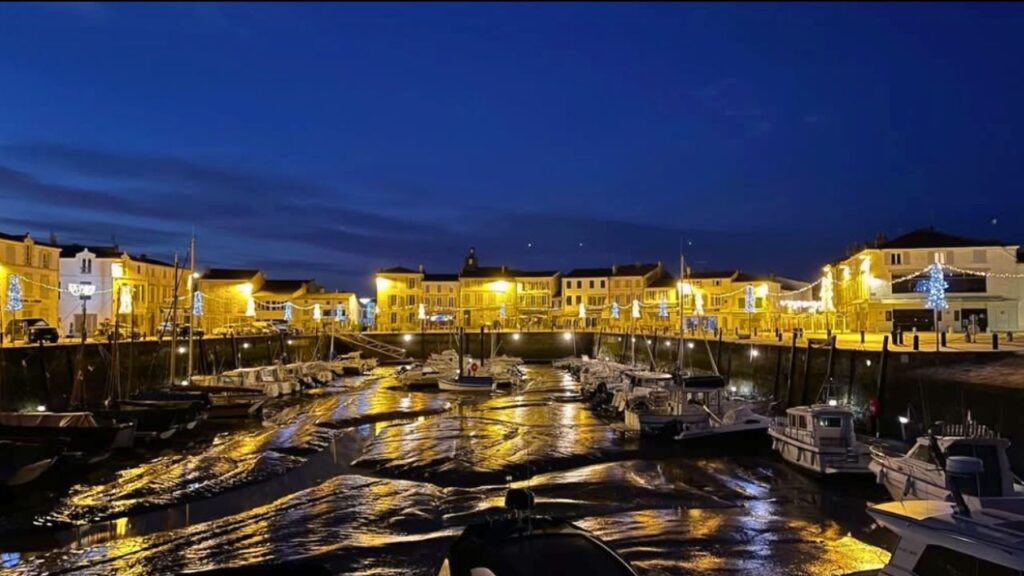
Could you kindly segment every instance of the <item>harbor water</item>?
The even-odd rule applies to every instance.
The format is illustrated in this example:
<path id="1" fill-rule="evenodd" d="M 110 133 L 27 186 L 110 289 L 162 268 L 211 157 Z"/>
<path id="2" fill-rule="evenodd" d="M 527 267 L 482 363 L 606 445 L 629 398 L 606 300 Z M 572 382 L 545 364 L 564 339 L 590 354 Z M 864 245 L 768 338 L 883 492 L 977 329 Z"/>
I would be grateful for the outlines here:
<path id="1" fill-rule="evenodd" d="M 805 475 L 782 462 L 765 445 L 725 452 L 624 435 L 577 398 L 578 384 L 562 371 L 540 364 L 527 366 L 528 384 L 510 393 L 451 393 L 401 388 L 389 367 L 270 405 L 264 423 L 208 426 L 168 446 L 114 458 L 86 474 L 52 474 L 30 490 L 3 496 L 5 513 L 0 523 L 0 560 L 4 574 L 157 574 L 305 558 L 315 559 L 339 574 L 436 574 L 448 546 L 464 525 L 499 513 L 508 486 L 528 487 L 536 493 L 538 513 L 568 517 L 607 542 L 642 574 L 842 574 L 876 570 L 885 564 L 894 540 L 865 514 L 867 504 L 889 499 L 870 479 L 827 482 Z"/>

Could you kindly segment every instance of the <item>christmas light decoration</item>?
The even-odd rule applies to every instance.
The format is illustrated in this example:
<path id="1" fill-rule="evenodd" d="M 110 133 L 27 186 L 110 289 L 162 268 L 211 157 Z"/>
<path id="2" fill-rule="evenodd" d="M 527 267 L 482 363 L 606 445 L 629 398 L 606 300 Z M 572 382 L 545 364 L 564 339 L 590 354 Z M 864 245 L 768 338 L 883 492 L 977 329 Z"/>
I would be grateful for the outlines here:
<path id="1" fill-rule="evenodd" d="M 583 302 L 580 302 L 578 315 L 580 319 L 585 319 L 586 317 L 586 310 L 585 306 Z"/>
<path id="2" fill-rule="evenodd" d="M 641 312 L 640 303 L 638 299 L 634 299 L 632 303 L 632 309 L 631 314 L 634 319 L 641 317 Z"/>
<path id="3" fill-rule="evenodd" d="M 202 292 L 196 291 L 193 295 L 192 315 L 198 317 L 203 316 L 204 312 L 204 305 L 203 296 Z"/>
<path id="4" fill-rule="evenodd" d="M 247 297 L 245 315 L 247 317 L 256 317 L 256 307 L 254 298 L 251 295 Z"/>
<path id="5" fill-rule="evenodd" d="M 5 311 L 16 312 L 23 309 L 22 294 L 22 289 L 20 281 L 20 276 L 16 274 L 12 274 L 8 277 L 7 300 L 5 307 Z"/>
<path id="6" fill-rule="evenodd" d="M 753 313 L 755 310 L 754 302 L 755 292 L 754 287 L 748 283 L 744 290 L 745 297 L 744 308 L 747 313 Z"/>
<path id="7" fill-rule="evenodd" d="M 821 308 L 824 312 L 834 311 L 833 274 L 829 267 L 825 267 L 824 270 L 825 274 L 822 279 L 820 292 Z"/>
<path id="8" fill-rule="evenodd" d="M 118 310 L 118 314 L 131 314 L 133 310 L 132 289 L 130 285 L 121 285 L 119 291 Z"/>
<path id="9" fill-rule="evenodd" d="M 926 302 L 926 308 L 933 310 L 940 310 L 948 308 L 948 304 L 946 300 L 945 291 L 948 286 L 944 278 L 942 269 L 942 265 L 937 262 L 931 265 L 928 278 L 925 284 L 925 291 L 927 295 Z"/>
<path id="10" fill-rule="evenodd" d="M 284 315 L 283 317 L 286 322 L 291 322 L 293 319 L 293 305 L 290 301 L 285 303 L 284 308 Z"/>
<path id="11" fill-rule="evenodd" d="M 620 312 L 618 303 L 614 301 L 611 305 L 610 314 L 612 319 L 619 319 Z"/>
<path id="12" fill-rule="evenodd" d="M 704 309 L 703 292 L 695 291 L 694 296 L 695 309 L 695 313 L 698 317 L 704 314 Z"/>
<path id="13" fill-rule="evenodd" d="M 335 307 L 335 314 L 334 314 L 336 322 L 341 322 L 345 317 L 345 312 L 344 308 L 342 304 L 336 304 Z"/>
<path id="14" fill-rule="evenodd" d="M 320 304 L 314 304 L 313 309 L 313 321 L 321 321 L 322 315 Z"/>
<path id="15" fill-rule="evenodd" d="M 666 318 L 669 316 L 668 309 L 668 304 L 666 298 L 662 297 L 659 302 L 658 307 L 658 318 Z"/>
<path id="16" fill-rule="evenodd" d="M 499 308 L 499 317 L 504 320 L 507 316 L 507 311 L 506 304 L 502 303 Z"/>

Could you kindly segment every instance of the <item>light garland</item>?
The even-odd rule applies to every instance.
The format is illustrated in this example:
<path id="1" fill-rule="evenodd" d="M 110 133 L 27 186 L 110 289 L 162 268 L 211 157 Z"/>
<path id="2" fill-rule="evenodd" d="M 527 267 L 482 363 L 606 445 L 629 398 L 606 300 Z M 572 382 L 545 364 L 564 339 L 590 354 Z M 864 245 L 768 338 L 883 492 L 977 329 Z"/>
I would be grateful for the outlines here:
<path id="1" fill-rule="evenodd" d="M 321 308 L 319 304 L 314 304 L 313 309 L 313 320 L 319 322 L 322 317 L 322 313 Z"/>
<path id="2" fill-rule="evenodd" d="M 668 318 L 669 315 L 668 310 L 667 300 L 662 297 L 658 303 L 658 318 Z"/>
<path id="3" fill-rule="evenodd" d="M 118 302 L 118 314 L 133 314 L 132 286 L 127 285 L 120 286 Z"/>
<path id="4" fill-rule="evenodd" d="M 823 311 L 828 312 L 834 310 L 833 275 L 830 267 L 825 267 L 825 274 L 822 280 L 820 294 L 820 298 Z"/>
<path id="5" fill-rule="evenodd" d="M 929 276 L 926 285 L 926 291 L 927 295 L 926 302 L 926 308 L 933 310 L 940 310 L 948 308 L 948 304 L 945 295 L 945 290 L 948 286 L 944 278 L 942 265 L 937 262 L 930 267 Z"/>
<path id="6" fill-rule="evenodd" d="M 197 290 L 193 295 L 192 315 L 196 317 L 201 317 L 204 313 L 204 307 L 203 294 Z"/>
<path id="7" fill-rule="evenodd" d="M 7 296 L 7 301 L 5 305 L 5 310 L 11 312 L 17 312 L 23 309 L 21 278 L 18 274 L 12 274 L 8 277 Z"/>
<path id="8" fill-rule="evenodd" d="M 286 322 L 291 322 L 293 319 L 293 306 L 290 301 L 285 303 L 284 309 L 283 318 Z"/>
<path id="9" fill-rule="evenodd" d="M 755 312 L 754 299 L 754 288 L 750 283 L 744 289 L 745 299 L 744 306 L 745 310 L 748 314 Z"/>
<path id="10" fill-rule="evenodd" d="M 703 293 L 700 291 L 696 291 L 694 295 L 695 311 L 696 316 L 701 316 L 704 314 L 703 297 Z"/>
<path id="11" fill-rule="evenodd" d="M 641 317 L 641 309 L 639 300 L 634 299 L 632 303 L 632 309 L 631 314 L 634 319 Z"/>
<path id="12" fill-rule="evenodd" d="M 610 314 L 612 319 L 619 319 L 620 313 L 619 306 L 617 302 L 612 302 L 610 310 Z"/>

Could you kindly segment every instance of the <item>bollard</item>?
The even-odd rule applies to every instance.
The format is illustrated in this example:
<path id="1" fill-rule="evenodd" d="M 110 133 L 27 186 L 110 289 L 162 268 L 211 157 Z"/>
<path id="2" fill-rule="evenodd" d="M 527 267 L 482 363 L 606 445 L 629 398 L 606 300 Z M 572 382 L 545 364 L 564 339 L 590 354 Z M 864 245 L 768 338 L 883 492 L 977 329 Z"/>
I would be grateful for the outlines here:
<path id="1" fill-rule="evenodd" d="M 783 338 L 783 333 L 780 331 L 778 331 L 776 335 L 776 338 L 778 342 L 782 342 Z"/>
<path id="2" fill-rule="evenodd" d="M 992 336 L 992 349 L 994 350 L 998 350 L 999 348 L 999 340 L 998 333 L 993 333 Z"/>
<path id="3" fill-rule="evenodd" d="M 913 336 L 913 341 L 912 339 L 913 346 L 913 350 L 915 351 L 919 351 L 919 335 L 915 333 Z"/>
<path id="4" fill-rule="evenodd" d="M 971 335 L 969 331 L 965 332 L 964 333 L 964 337 L 965 343 L 971 343 Z"/>
<path id="5" fill-rule="evenodd" d="M 862 330 L 860 332 L 860 342 L 862 345 L 865 344 L 866 337 L 865 332 L 866 331 Z"/>
<path id="6" fill-rule="evenodd" d="M 758 329 L 759 328 L 755 327 L 753 329 L 753 336 L 754 338 L 758 337 Z"/>
<path id="7" fill-rule="evenodd" d="M 941 347 L 946 347 L 947 345 L 947 336 L 946 332 L 941 332 L 940 335 L 940 341 Z"/>

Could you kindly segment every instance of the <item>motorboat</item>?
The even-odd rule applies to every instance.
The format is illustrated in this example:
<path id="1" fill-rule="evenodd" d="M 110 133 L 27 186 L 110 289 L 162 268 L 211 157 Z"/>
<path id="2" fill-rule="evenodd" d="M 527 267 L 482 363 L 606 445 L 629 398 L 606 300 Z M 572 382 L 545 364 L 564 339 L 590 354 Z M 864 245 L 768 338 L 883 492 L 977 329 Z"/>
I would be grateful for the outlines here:
<path id="1" fill-rule="evenodd" d="M 259 392 L 269 398 L 275 398 L 281 396 L 283 392 L 282 382 L 277 380 L 277 367 L 272 366 L 260 368 L 243 368 L 227 371 L 219 375 L 216 380 L 216 385 L 245 388 Z M 193 381 L 200 385 L 206 385 L 204 380 L 194 378 Z M 291 386 L 287 386 L 290 393 Z"/>
<path id="2" fill-rule="evenodd" d="M 618 412 L 624 413 L 631 402 L 656 396 L 667 394 L 671 388 L 674 381 L 672 375 L 668 373 L 639 370 L 631 370 L 623 373 L 623 383 L 615 393 L 613 405 Z"/>
<path id="3" fill-rule="evenodd" d="M 326 386 L 337 378 L 327 362 L 321 361 L 314 361 L 307 364 L 306 370 L 310 374 L 313 381 L 317 386 Z"/>
<path id="4" fill-rule="evenodd" d="M 79 455 L 88 463 L 96 462 L 109 456 L 113 450 L 133 447 L 136 433 L 135 423 L 131 421 L 118 421 L 100 416 L 92 412 L 1 412 L 0 417 L 0 439 L 18 443 L 36 443 L 62 446 L 68 451 Z"/>
<path id="5" fill-rule="evenodd" d="M 5 440 L 0 440 L 0 486 L 14 487 L 32 482 L 52 467 L 64 452 L 63 448 L 57 445 Z"/>
<path id="6" fill-rule="evenodd" d="M 442 372 L 436 368 L 427 364 L 414 364 L 400 367 L 396 372 L 396 377 L 401 384 L 408 387 L 431 386 L 437 386 L 438 381 L 442 374 Z"/>
<path id="7" fill-rule="evenodd" d="M 377 367 L 378 363 L 377 359 L 371 357 L 363 358 L 360 351 L 355 351 L 340 356 L 335 360 L 329 363 L 332 371 L 338 376 L 353 376 L 362 375 L 370 372 Z"/>
<path id="8" fill-rule="evenodd" d="M 870 506 L 867 511 L 879 524 L 895 533 L 899 538 L 899 542 L 887 565 L 878 573 L 882 576 L 978 575 L 1018 575 L 1024 573 L 1024 497 L 978 497 L 967 494 L 972 490 L 977 494 L 985 481 L 982 477 L 986 472 L 984 459 L 967 456 L 948 456 L 941 471 L 952 502 L 944 500 L 906 500 Z"/>
<path id="9" fill-rule="evenodd" d="M 95 415 L 120 423 L 134 423 L 136 438 L 147 440 L 165 440 L 182 431 L 194 429 L 206 415 L 202 405 L 192 400 L 178 401 L 146 400 L 111 400 L 105 409 L 94 411 Z"/>
<path id="10" fill-rule="evenodd" d="M 937 425 L 931 434 L 917 438 L 915 444 L 905 453 L 894 453 L 881 446 L 872 446 L 870 450 L 871 460 L 869 468 L 874 473 L 879 484 L 885 487 L 894 500 L 918 499 L 929 500 L 948 500 L 951 496 L 945 469 L 945 461 L 952 456 L 968 456 L 978 458 L 984 463 L 984 469 L 978 476 L 977 490 L 967 494 L 982 497 L 1010 497 L 1024 495 L 1024 487 L 1011 470 L 1007 453 L 1011 441 L 1001 437 L 982 425 L 968 421 L 965 425 Z"/>
<path id="11" fill-rule="evenodd" d="M 133 395 L 134 399 L 153 400 L 190 400 L 202 403 L 210 419 L 232 419 L 258 417 L 262 414 L 262 407 L 268 399 L 260 392 L 250 388 L 231 386 L 212 385 L 183 385 L 170 388 L 140 391 Z"/>
<path id="12" fill-rule="evenodd" d="M 771 422 L 768 432 L 772 439 L 772 447 L 785 460 L 801 468 L 821 475 L 860 474 L 870 473 L 868 466 L 871 460 L 868 446 L 858 440 L 854 428 L 854 412 L 850 407 L 841 405 L 832 400 L 822 404 L 792 407 L 786 410 L 786 415 Z"/>
<path id="13" fill-rule="evenodd" d="M 497 385 L 496 380 L 490 376 L 457 375 L 453 377 L 442 377 L 438 379 L 438 389 L 448 391 L 490 391 L 495 389 Z"/>
<path id="14" fill-rule="evenodd" d="M 589 576 L 636 576 L 634 569 L 619 555 L 593 534 L 566 520 L 531 514 L 534 502 L 534 495 L 528 490 L 514 489 L 508 491 L 505 498 L 506 516 L 467 526 L 452 545 L 439 571 L 439 576 L 510 576 L 552 574 L 585 574 Z"/>
<path id="15" fill-rule="evenodd" d="M 303 388 L 310 388 L 316 385 L 306 363 L 296 362 L 282 366 L 281 371 L 286 380 L 298 384 L 293 388 L 292 392 L 297 392 Z"/>

